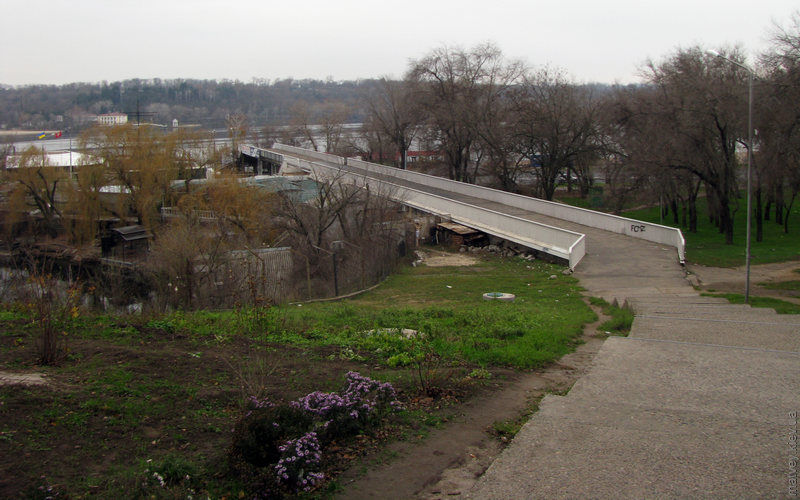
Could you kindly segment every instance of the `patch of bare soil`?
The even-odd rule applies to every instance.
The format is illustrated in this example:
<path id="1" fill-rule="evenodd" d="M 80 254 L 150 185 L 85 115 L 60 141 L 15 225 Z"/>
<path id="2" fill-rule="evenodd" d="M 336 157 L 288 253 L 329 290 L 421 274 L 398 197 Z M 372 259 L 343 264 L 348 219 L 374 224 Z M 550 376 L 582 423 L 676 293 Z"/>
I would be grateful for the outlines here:
<path id="1" fill-rule="evenodd" d="M 512 420 L 523 415 L 547 393 L 567 391 L 590 367 L 606 336 L 597 331 L 597 326 L 607 318 L 602 319 L 584 328 L 583 343 L 572 353 L 543 369 L 522 373 L 508 371 L 506 379 L 489 388 L 459 407 L 458 414 L 442 427 L 431 432 L 425 439 L 399 442 L 391 445 L 378 456 L 368 457 L 365 461 L 366 465 L 356 465 L 341 475 L 338 482 L 344 487 L 340 497 L 349 499 L 404 498 L 443 499 L 458 496 L 468 491 L 504 448 L 505 444 L 490 432 L 494 423 Z M 379 465 L 386 458 L 387 463 Z"/>
<path id="2" fill-rule="evenodd" d="M 422 264 L 431 267 L 460 266 L 471 266 L 477 264 L 479 259 L 473 256 L 461 253 L 456 253 L 444 252 L 433 250 L 427 250 L 425 251 L 417 251 L 416 254 L 420 259 Z"/>
<path id="3" fill-rule="evenodd" d="M 760 286 L 765 283 L 776 283 L 784 281 L 793 281 L 800 280 L 800 275 L 796 272 L 800 267 L 800 261 L 782 262 L 751 266 L 751 293 L 760 296 L 777 298 L 793 302 L 800 303 L 797 292 L 790 290 L 773 290 Z M 733 268 L 722 268 L 703 266 L 693 264 L 686 267 L 689 273 L 697 278 L 697 284 L 702 290 L 709 291 L 737 293 L 743 293 L 745 286 L 745 276 L 746 272 L 744 266 Z"/>
<path id="4" fill-rule="evenodd" d="M 210 459 L 224 476 L 225 453 L 232 440 L 230 432 L 241 412 L 241 401 L 250 394 L 248 385 L 257 384 L 271 401 L 288 401 L 315 390 L 331 390 L 347 371 L 364 367 L 344 359 L 329 360 L 329 355 L 339 351 L 327 348 L 309 350 L 281 345 L 257 345 L 246 338 L 236 338 L 224 343 L 192 341 L 155 329 L 151 334 L 140 330 L 141 340 L 123 344 L 101 339 L 73 339 L 70 343 L 70 357 L 57 367 L 46 367 L 44 376 L 36 370 L 32 336 L 0 334 L 0 498 L 44 498 L 44 494 L 28 495 L 45 481 L 56 488 L 58 498 L 79 498 L 87 493 L 79 478 L 85 478 L 97 488 L 97 498 L 117 498 L 110 492 L 130 490 L 132 499 L 145 471 L 126 473 L 146 458 L 158 463 L 170 454 L 201 467 Z M 213 483 L 218 478 L 208 476 L 200 481 Z"/>
<path id="5" fill-rule="evenodd" d="M 45 385 L 49 382 L 44 378 L 42 374 L 36 373 L 19 373 L 3 371 L 0 371 L 0 386 L 13 385 L 35 386 L 38 385 Z"/>

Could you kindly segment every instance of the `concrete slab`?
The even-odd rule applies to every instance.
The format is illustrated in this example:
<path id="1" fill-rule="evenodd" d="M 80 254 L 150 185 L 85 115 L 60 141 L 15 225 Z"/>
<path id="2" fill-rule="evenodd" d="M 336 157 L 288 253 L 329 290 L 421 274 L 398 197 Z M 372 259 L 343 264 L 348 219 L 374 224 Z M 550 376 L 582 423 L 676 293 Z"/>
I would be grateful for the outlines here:
<path id="1" fill-rule="evenodd" d="M 790 413 L 800 408 L 800 354 L 682 343 L 610 338 L 598 354 L 593 370 L 577 383 L 567 396 L 547 396 L 538 412 L 468 494 L 468 498 L 638 498 L 691 497 L 746 498 L 761 497 L 780 498 L 788 496 Z"/>
<path id="2" fill-rule="evenodd" d="M 731 307 L 722 305 L 717 308 L 697 308 L 692 306 L 674 307 L 669 311 L 650 313 L 636 316 L 630 336 L 632 337 L 756 348 L 794 352 L 800 352 L 800 318 L 793 315 L 779 315 L 770 309 L 751 308 L 743 305 Z"/>

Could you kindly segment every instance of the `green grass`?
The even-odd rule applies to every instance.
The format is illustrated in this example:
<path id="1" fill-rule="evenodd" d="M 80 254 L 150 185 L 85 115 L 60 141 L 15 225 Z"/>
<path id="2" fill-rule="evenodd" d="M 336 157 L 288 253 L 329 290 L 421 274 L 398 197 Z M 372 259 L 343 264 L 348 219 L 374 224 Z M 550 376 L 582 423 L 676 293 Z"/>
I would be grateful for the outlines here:
<path id="1" fill-rule="evenodd" d="M 516 417 L 511 419 L 493 422 L 491 429 L 491 433 L 502 442 L 506 443 L 513 439 L 522 428 L 538 410 L 540 401 L 544 398 L 544 395 L 535 398 L 521 414 Z"/>
<path id="2" fill-rule="evenodd" d="M 581 290 L 576 279 L 561 274 L 561 267 L 541 262 L 530 263 L 519 259 L 485 261 L 469 267 L 421 267 L 405 269 L 389 278 L 382 286 L 366 294 L 345 301 L 288 305 L 263 310 L 256 318 L 247 311 L 177 313 L 147 322 L 146 326 L 186 335 L 203 343 L 223 343 L 242 332 L 251 332 L 262 340 L 301 346 L 329 346 L 339 349 L 340 359 L 361 360 L 366 355 L 392 366 L 412 364 L 428 353 L 448 360 L 463 361 L 480 365 L 501 365 L 525 368 L 543 365 L 571 351 L 584 323 L 595 321 L 595 315 L 581 299 Z M 483 301 L 482 293 L 496 291 L 516 294 L 515 302 Z M 404 329 L 416 330 L 420 335 L 409 336 L 399 333 Z"/>
<path id="3" fill-rule="evenodd" d="M 734 245 L 725 245 L 725 238 L 709 220 L 706 199 L 702 197 L 698 202 L 698 232 L 694 233 L 672 223 L 672 214 L 664 218 L 664 225 L 682 228 L 686 242 L 686 261 L 709 266 L 722 267 L 737 267 L 745 264 L 746 216 L 744 208 L 746 204 L 744 199 L 738 200 L 741 208 L 736 214 L 734 221 Z M 800 259 L 800 204 L 795 203 L 789 221 L 789 234 L 783 233 L 783 227 L 776 224 L 773 220 L 764 222 L 763 241 L 757 243 L 755 235 L 756 231 L 755 220 L 752 221 L 751 264 L 758 264 Z M 660 223 L 658 206 L 649 208 L 625 212 L 624 216 L 653 223 Z"/>
<path id="4" fill-rule="evenodd" d="M 767 297 L 758 297 L 750 295 L 750 305 L 753 307 L 772 308 L 779 314 L 800 314 L 800 305 L 778 299 Z M 744 294 L 724 293 L 704 293 L 705 296 L 722 297 L 727 299 L 730 303 L 737 304 L 745 304 Z"/>
<path id="5" fill-rule="evenodd" d="M 521 368 L 543 365 L 570 351 L 584 324 L 594 320 L 594 313 L 582 302 L 580 289 L 575 278 L 561 275 L 559 267 L 539 262 L 533 264 L 514 259 L 508 261 L 483 262 L 475 266 L 455 268 L 441 267 L 411 268 L 393 276 L 381 287 L 372 292 L 346 302 L 290 306 L 282 310 L 286 328 L 302 339 L 364 351 L 387 361 L 403 353 L 413 354 L 419 350 L 431 350 L 441 357 L 484 365 L 508 365 Z M 515 302 L 485 301 L 481 295 L 490 290 L 516 294 Z M 409 339 L 386 329 L 410 329 L 422 333 Z"/>
<path id="6" fill-rule="evenodd" d="M 20 457 L 13 460 L 0 458 L 0 474 L 20 485 L 51 481 L 67 496 L 186 498 L 190 488 L 208 493 L 212 498 L 233 497 L 243 488 L 223 474 L 224 454 L 230 442 L 230 431 L 241 412 L 244 382 L 262 382 L 257 372 L 249 378 L 248 360 L 263 355 L 266 393 L 272 401 L 288 401 L 315 390 L 336 390 L 345 372 L 353 369 L 394 384 L 405 394 L 414 395 L 431 386 L 466 391 L 489 382 L 492 366 L 536 367 L 556 359 L 576 347 L 584 324 L 597 320 L 595 313 L 585 304 L 577 279 L 561 274 L 563 267 L 518 259 L 488 259 L 469 267 L 420 267 L 404 269 L 371 292 L 346 301 L 283 306 L 254 310 L 179 312 L 156 316 L 116 316 L 84 314 L 74 320 L 69 331 L 70 353 L 60 366 L 36 368 L 58 383 L 58 389 L 0 387 L 0 457 Z M 0 366 L 33 369 L 36 335 L 27 313 L 8 310 L 0 316 Z M 412 421 L 398 426 L 398 432 L 412 432 L 415 437 L 447 421 L 447 413 L 423 407 L 402 417 Z M 151 480 L 152 470 L 176 479 L 170 490 L 163 490 Z M 485 292 L 515 293 L 515 302 L 487 301 L 482 297 Z M 419 336 L 397 334 L 403 328 L 418 330 Z M 179 480 L 188 474 L 192 479 L 184 484 Z"/>
<path id="7" fill-rule="evenodd" d="M 602 298 L 592 297 L 589 299 L 591 304 L 602 309 L 603 314 L 611 318 L 603 323 L 596 329 L 615 335 L 628 336 L 635 316 L 633 309 L 627 303 L 620 306 L 616 303 L 610 304 Z"/>
<path id="8" fill-rule="evenodd" d="M 772 290 L 793 291 L 800 292 L 800 280 L 790 280 L 792 281 L 772 282 L 765 282 L 759 283 L 759 286 Z"/>
<path id="9" fill-rule="evenodd" d="M 591 186 L 587 198 L 580 198 L 579 190 L 576 186 L 571 194 L 565 191 L 556 191 L 554 197 L 554 201 L 581 208 L 601 211 L 605 209 L 603 195 L 603 186 L 599 185 Z"/>

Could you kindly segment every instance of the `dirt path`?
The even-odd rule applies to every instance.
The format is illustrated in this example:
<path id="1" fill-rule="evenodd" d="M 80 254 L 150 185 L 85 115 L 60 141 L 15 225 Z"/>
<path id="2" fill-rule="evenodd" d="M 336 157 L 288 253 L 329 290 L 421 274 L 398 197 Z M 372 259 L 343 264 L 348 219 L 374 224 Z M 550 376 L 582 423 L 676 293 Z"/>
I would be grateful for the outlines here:
<path id="1" fill-rule="evenodd" d="M 595 355 L 606 337 L 595 330 L 603 319 L 586 326 L 582 344 L 573 352 L 545 369 L 513 375 L 513 379 L 495 391 L 488 391 L 461 406 L 459 415 L 444 427 L 433 431 L 421 442 L 395 442 L 381 455 L 393 458 L 384 465 L 371 465 L 365 474 L 360 466 L 353 467 L 338 478 L 344 489 L 339 498 L 356 499 L 389 498 L 421 498 L 430 499 L 451 498 L 467 491 L 502 451 L 504 444 L 487 432 L 495 422 L 516 419 L 548 392 L 567 391 L 589 368 Z M 379 457 L 367 457 L 366 463 L 378 463 Z"/>
<path id="2" fill-rule="evenodd" d="M 800 303 L 800 294 L 794 291 L 772 290 L 760 285 L 764 283 L 775 283 L 783 281 L 795 281 L 800 280 L 800 261 L 791 261 L 751 266 L 751 294 L 759 296 L 772 297 L 793 302 Z M 686 269 L 690 274 L 696 276 L 698 285 L 702 290 L 711 291 L 737 293 L 744 293 L 745 281 L 745 270 L 744 266 L 733 268 L 720 268 L 689 264 Z"/>

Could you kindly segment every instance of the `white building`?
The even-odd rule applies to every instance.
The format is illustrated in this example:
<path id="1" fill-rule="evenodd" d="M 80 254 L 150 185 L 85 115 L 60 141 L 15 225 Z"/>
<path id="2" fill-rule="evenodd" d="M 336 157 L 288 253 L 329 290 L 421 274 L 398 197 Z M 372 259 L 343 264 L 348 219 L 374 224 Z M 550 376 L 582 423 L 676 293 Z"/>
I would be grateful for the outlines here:
<path id="1" fill-rule="evenodd" d="M 43 165 L 49 167 L 57 167 L 67 169 L 72 169 L 78 167 L 84 163 L 84 155 L 76 151 L 62 151 L 58 152 L 46 152 L 43 157 L 36 157 L 37 161 L 32 164 L 36 167 Z M 6 169 L 12 169 L 19 168 L 21 155 L 11 155 L 6 157 Z"/>
<path id="2" fill-rule="evenodd" d="M 95 120 L 101 125 L 106 125 L 111 126 L 116 125 L 120 125 L 124 124 L 128 122 L 128 118 L 127 114 L 117 112 L 113 113 L 109 113 L 98 115 Z"/>

